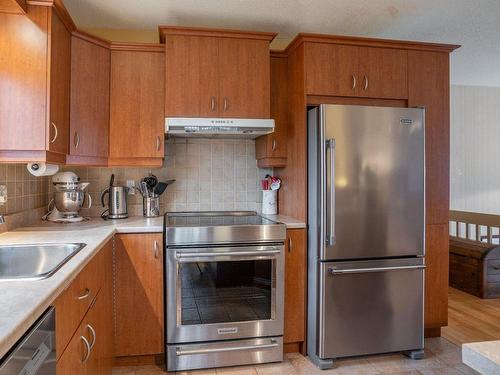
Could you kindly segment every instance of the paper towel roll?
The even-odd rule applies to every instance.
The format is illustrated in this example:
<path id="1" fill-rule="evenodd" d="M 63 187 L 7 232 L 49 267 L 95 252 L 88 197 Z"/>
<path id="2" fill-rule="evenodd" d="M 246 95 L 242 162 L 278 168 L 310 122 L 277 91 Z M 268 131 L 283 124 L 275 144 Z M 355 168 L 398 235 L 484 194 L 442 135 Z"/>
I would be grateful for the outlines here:
<path id="1" fill-rule="evenodd" d="M 59 169 L 59 166 L 57 165 L 42 163 L 28 163 L 27 166 L 28 171 L 33 175 L 38 177 L 45 176 L 51 176 L 57 173 Z"/>

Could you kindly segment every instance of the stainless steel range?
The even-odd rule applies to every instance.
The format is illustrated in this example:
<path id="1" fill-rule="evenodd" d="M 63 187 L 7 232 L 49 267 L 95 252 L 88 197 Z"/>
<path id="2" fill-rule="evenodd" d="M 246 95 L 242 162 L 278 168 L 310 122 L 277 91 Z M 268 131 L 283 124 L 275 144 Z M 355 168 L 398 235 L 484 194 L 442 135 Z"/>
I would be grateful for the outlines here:
<path id="1" fill-rule="evenodd" d="M 283 356 L 283 340 L 284 270 L 283 255 L 286 232 L 285 226 L 264 218 L 253 212 L 182 212 L 184 213 L 166 213 L 164 222 L 165 268 L 165 296 L 166 306 L 165 317 L 166 356 L 167 370 L 171 371 L 281 361 Z"/>

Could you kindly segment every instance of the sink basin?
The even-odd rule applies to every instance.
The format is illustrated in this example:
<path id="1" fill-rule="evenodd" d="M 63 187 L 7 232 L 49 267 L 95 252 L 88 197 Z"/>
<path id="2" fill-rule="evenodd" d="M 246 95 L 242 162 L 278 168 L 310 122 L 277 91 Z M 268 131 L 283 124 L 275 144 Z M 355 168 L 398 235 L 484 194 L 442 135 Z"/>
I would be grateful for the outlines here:
<path id="1" fill-rule="evenodd" d="M 52 275 L 73 256 L 87 245 L 83 243 L 52 243 L 49 244 L 0 245 L 0 281 L 35 280 L 45 279 Z"/>

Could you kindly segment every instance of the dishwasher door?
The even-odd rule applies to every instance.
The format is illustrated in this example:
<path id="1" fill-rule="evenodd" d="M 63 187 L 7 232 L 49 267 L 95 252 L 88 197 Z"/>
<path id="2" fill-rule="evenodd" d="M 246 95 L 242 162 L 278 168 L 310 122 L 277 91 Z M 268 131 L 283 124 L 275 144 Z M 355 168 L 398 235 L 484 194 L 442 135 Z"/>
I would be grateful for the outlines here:
<path id="1" fill-rule="evenodd" d="M 417 350 L 423 349 L 424 342 L 423 329 L 423 310 L 424 262 L 423 258 L 346 262 L 328 262 L 320 264 L 320 278 L 318 350 L 318 358 L 327 359 L 382 353 Z"/>
<path id="2" fill-rule="evenodd" d="M 0 363 L 0 375 L 11 375 L 15 374 L 26 375 L 56 375 L 56 369 L 55 332 L 55 310 L 52 306 L 42 316 L 5 357 Z"/>

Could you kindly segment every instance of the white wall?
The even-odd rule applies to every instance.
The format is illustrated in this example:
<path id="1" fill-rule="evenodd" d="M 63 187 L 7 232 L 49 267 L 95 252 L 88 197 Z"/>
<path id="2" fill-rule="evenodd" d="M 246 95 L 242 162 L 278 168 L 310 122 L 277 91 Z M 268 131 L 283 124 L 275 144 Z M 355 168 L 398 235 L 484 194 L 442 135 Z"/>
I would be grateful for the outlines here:
<path id="1" fill-rule="evenodd" d="M 455 210 L 496 214 L 500 214 L 500 88 L 489 87 L 459 86 L 451 85 L 451 128 L 450 195 L 450 209 Z"/>

